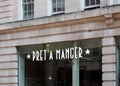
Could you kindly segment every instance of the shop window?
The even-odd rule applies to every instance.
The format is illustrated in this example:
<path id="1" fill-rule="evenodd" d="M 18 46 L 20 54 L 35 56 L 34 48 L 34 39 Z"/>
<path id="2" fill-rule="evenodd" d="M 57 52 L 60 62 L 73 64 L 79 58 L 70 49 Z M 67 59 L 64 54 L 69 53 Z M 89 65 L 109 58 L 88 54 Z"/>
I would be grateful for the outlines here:
<path id="1" fill-rule="evenodd" d="M 55 14 L 64 13 L 65 7 L 65 1 L 63 0 L 52 0 L 52 14 Z"/>
<path id="2" fill-rule="evenodd" d="M 116 78 L 116 86 L 120 86 L 120 37 L 116 37 L 116 75 L 117 73 Z"/>
<path id="3" fill-rule="evenodd" d="M 34 17 L 34 0 L 23 0 L 22 7 L 23 5 L 23 18 L 26 19 L 30 19 Z"/>
<path id="4" fill-rule="evenodd" d="M 102 61 L 101 57 L 102 59 L 102 54 L 101 41 L 99 40 L 83 40 L 85 41 L 81 41 L 80 44 L 82 46 L 83 50 L 84 51 L 89 48 L 90 52 L 90 53 L 89 55 L 84 53 L 83 54 L 83 58 L 80 59 L 80 85 L 78 86 L 102 86 Z"/>
<path id="5" fill-rule="evenodd" d="M 85 9 L 87 9 L 96 8 L 100 6 L 100 0 L 85 0 Z"/>
<path id="6" fill-rule="evenodd" d="M 19 59 L 20 58 L 24 58 L 22 60 L 20 59 L 19 63 L 21 63 L 21 65 L 19 65 L 19 70 L 21 75 L 19 75 L 20 79 L 19 77 L 20 84 L 18 85 L 22 86 L 21 85 L 23 83 L 25 84 L 23 86 L 78 86 L 102 86 L 102 74 L 101 53 L 101 45 L 100 40 L 94 40 L 90 41 L 84 40 L 86 41 L 77 41 L 77 46 L 82 48 L 83 50 L 84 51 L 85 51 L 88 47 L 90 51 L 90 55 L 86 55 L 85 52 L 82 53 L 83 58 L 69 58 L 64 59 L 62 56 L 63 59 L 48 59 L 49 57 L 50 50 L 54 51 L 53 52 L 52 54 L 54 58 L 56 58 L 56 54 L 55 51 L 58 50 L 58 51 L 61 50 L 60 52 L 61 53 L 63 52 L 62 50 L 67 50 L 63 53 L 69 52 L 68 51 L 70 47 L 73 51 L 73 42 L 66 42 L 56 43 L 52 43 L 49 45 L 45 44 L 37 45 L 26 46 L 18 47 L 18 51 L 20 55 Z M 43 61 L 40 60 L 38 62 L 37 59 L 33 61 L 32 59 L 27 58 L 27 56 L 28 54 L 32 56 L 35 56 L 31 54 L 33 53 L 33 51 L 39 51 L 39 53 L 35 55 L 38 57 L 38 55 L 42 54 L 41 57 L 47 56 L 47 59 Z M 43 52 L 40 53 L 40 50 L 44 50 L 45 49 L 47 53 L 46 54 Z M 73 84 L 73 82 L 76 82 L 76 79 L 78 83 L 74 83 L 74 85 Z M 67 55 L 60 54 L 60 55 L 65 56 Z M 69 53 L 73 53 L 75 52 L 71 52 Z M 20 81 L 24 80 L 23 82 Z M 77 79 L 75 78 L 78 77 Z M 23 66 L 24 64 L 24 68 Z M 77 74 L 79 75 L 76 75 Z"/>

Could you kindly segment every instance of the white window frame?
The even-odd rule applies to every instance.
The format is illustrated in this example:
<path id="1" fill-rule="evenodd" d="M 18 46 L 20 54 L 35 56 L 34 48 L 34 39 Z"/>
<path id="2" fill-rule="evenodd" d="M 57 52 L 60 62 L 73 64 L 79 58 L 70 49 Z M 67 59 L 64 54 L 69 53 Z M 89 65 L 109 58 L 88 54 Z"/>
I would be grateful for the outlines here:
<path id="1" fill-rule="evenodd" d="M 54 4 L 53 3 L 53 1 L 51 0 L 51 11 L 53 15 L 56 14 L 64 13 L 65 11 L 65 0 L 61 0 L 61 3 L 57 3 L 57 1 L 59 0 L 56 0 L 56 3 Z M 57 11 L 57 7 L 58 7 L 57 4 L 61 4 L 61 9 L 64 8 L 64 10 L 58 11 Z M 54 13 L 53 10 L 53 5 L 54 5 L 56 6 L 56 11 Z M 62 3 L 62 1 L 63 1 L 63 2 Z"/>
<path id="2" fill-rule="evenodd" d="M 25 3 L 24 0 L 22 1 L 23 13 L 23 19 L 30 19 L 34 18 L 34 0 L 32 0 L 29 2 L 27 2 L 27 0 L 26 1 Z M 28 9 L 28 5 L 31 5 L 32 7 L 31 8 L 33 9 L 29 10 Z M 27 5 L 27 9 L 25 12 L 24 8 L 25 5 Z M 28 12 L 31 12 L 31 15 L 28 14 Z M 27 13 L 26 17 L 24 13 L 25 13 L 26 12 Z M 33 3 L 33 6 L 32 5 Z"/>
<path id="3" fill-rule="evenodd" d="M 87 1 L 85 0 L 85 9 L 97 7 L 100 7 L 100 3 L 98 4 L 97 5 L 97 0 L 95 0 L 95 5 L 90 5 L 91 3 L 91 0 L 86 0 L 88 1 L 89 1 L 89 5 L 87 6 L 86 7 L 86 2 Z"/>

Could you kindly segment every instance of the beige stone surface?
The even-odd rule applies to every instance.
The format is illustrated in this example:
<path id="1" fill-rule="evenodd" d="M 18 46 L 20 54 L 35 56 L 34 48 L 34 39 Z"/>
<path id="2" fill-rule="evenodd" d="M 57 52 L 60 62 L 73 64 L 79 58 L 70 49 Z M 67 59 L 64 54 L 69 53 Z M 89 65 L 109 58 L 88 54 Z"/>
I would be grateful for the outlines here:
<path id="1" fill-rule="evenodd" d="M 9 55 L 6 55 L 0 56 L 0 60 L 1 64 L 3 62 L 10 62 L 17 61 L 19 59 L 16 57 L 19 57 L 15 54 L 11 55 L 13 54 Z"/>
<path id="2" fill-rule="evenodd" d="M 11 17 L 12 15 L 11 16 L 11 11 L 6 11 L 8 12 L 4 12 L 0 13 L 0 17 L 2 18 L 7 17 Z"/>
<path id="3" fill-rule="evenodd" d="M 12 21 L 17 21 L 23 18 L 21 18 L 22 16 L 22 6 L 21 2 L 23 1 L 17 0 L 11 0 L 12 5 L 11 9 L 12 11 Z M 9 1 L 10 1 L 10 0 L 9 0 Z"/>
<path id="4" fill-rule="evenodd" d="M 115 81 L 110 81 L 112 82 L 103 82 L 102 86 L 116 86 L 116 85 Z"/>
<path id="5" fill-rule="evenodd" d="M 114 54 L 115 52 L 115 46 L 105 46 L 107 47 L 103 47 L 102 50 L 102 54 Z"/>
<path id="6" fill-rule="evenodd" d="M 10 6 L 6 6 L 1 8 L 0 7 L 0 12 L 9 11 L 11 10 L 11 7 Z"/>
<path id="7" fill-rule="evenodd" d="M 81 6 L 84 6 L 84 3 L 83 2 L 85 1 L 81 0 L 65 0 L 65 13 L 68 13 L 80 11 L 84 10 L 85 9 Z"/>
<path id="8" fill-rule="evenodd" d="M 9 83 L 7 84 L 13 83 L 17 83 L 17 77 L 0 77 L 0 83 L 2 84 L 3 83 L 7 83 L 5 84 Z"/>
<path id="9" fill-rule="evenodd" d="M 8 48 L 0 48 L 0 55 L 11 54 L 16 54 L 17 52 L 16 48 L 15 47 L 12 47 Z"/>
<path id="10" fill-rule="evenodd" d="M 1 1 L 0 2 L 0 6 L 11 5 L 11 0 L 3 0 Z"/>
<path id="11" fill-rule="evenodd" d="M 112 80 L 116 80 L 116 74 L 113 72 L 109 73 L 103 73 L 102 78 L 104 82 L 105 80 L 108 81 Z"/>
<path id="12" fill-rule="evenodd" d="M 3 69 L 14 69 L 18 68 L 18 63 L 16 62 L 8 62 L 4 63 L 0 63 L 0 70 Z"/>
<path id="13" fill-rule="evenodd" d="M 11 0 L 1 0 L 0 3 L 0 23 L 10 22 L 12 18 L 12 10 L 11 7 L 12 9 L 12 4 Z"/>
<path id="14" fill-rule="evenodd" d="M 17 82 L 16 84 L 1 84 L 1 86 L 18 86 Z"/>
<path id="15" fill-rule="evenodd" d="M 17 76 L 18 72 L 17 69 L 10 69 L 6 70 L 0 70 L 0 77 L 12 77 L 10 76 L 14 77 L 12 76 Z"/>
<path id="16" fill-rule="evenodd" d="M 34 10 L 34 17 L 36 18 L 48 16 L 48 11 L 49 11 L 47 7 L 48 5 L 47 4 L 47 0 L 34 0 L 34 7 L 35 5 Z M 49 2 L 50 6 L 52 5 L 50 4 Z"/>
<path id="17" fill-rule="evenodd" d="M 114 64 L 103 64 L 102 67 L 102 72 L 111 72 L 116 71 L 116 67 L 114 66 L 117 66 L 113 63 Z"/>
<path id="18" fill-rule="evenodd" d="M 101 2 L 100 7 L 104 7 L 107 6 L 107 0 L 100 0 L 100 4 Z"/>
<path id="19" fill-rule="evenodd" d="M 103 46 L 114 45 L 115 45 L 115 41 L 114 37 L 106 37 L 108 38 L 103 38 L 102 43 Z"/>
<path id="20" fill-rule="evenodd" d="M 114 54 L 112 55 L 113 54 L 109 55 L 104 55 L 102 58 L 102 63 L 115 63 L 116 62 L 116 58 Z"/>

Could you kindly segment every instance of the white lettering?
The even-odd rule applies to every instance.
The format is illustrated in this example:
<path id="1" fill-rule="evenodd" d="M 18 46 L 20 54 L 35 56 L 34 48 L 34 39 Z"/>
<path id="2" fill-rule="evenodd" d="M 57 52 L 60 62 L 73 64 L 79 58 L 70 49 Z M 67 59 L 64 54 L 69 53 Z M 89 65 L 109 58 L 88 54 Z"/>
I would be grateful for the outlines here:
<path id="1" fill-rule="evenodd" d="M 50 53 L 49 60 L 53 60 L 53 55 L 51 50 Z"/>
<path id="2" fill-rule="evenodd" d="M 66 59 L 69 59 L 69 48 L 67 49 L 65 49 L 66 55 Z"/>
<path id="3" fill-rule="evenodd" d="M 77 55 L 77 48 L 79 47 L 75 47 L 74 53 L 75 52 L 74 58 L 78 58 Z"/>
<path id="4" fill-rule="evenodd" d="M 74 47 L 70 48 L 70 58 L 73 59 L 74 57 L 74 53 L 73 55 L 74 48 L 72 48 Z"/>
<path id="5" fill-rule="evenodd" d="M 58 50 L 56 50 L 56 60 L 59 59 L 60 59 L 60 49 Z"/>
<path id="6" fill-rule="evenodd" d="M 61 59 L 65 59 L 64 50 L 62 49 Z"/>
<path id="7" fill-rule="evenodd" d="M 79 47 L 79 53 L 78 51 L 79 55 L 79 58 L 82 58 L 82 52 L 83 52 L 81 47 Z"/>
<path id="8" fill-rule="evenodd" d="M 44 50 L 40 50 L 40 60 L 43 61 L 42 52 Z"/>
<path id="9" fill-rule="evenodd" d="M 44 59 L 46 62 L 46 53 L 47 53 L 45 49 L 44 51 Z"/>

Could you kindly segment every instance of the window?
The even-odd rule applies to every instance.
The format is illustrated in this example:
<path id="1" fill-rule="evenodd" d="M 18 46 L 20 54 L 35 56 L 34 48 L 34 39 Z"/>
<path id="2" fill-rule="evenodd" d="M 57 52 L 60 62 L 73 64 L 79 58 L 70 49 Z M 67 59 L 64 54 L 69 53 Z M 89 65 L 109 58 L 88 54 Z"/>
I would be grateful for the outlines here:
<path id="1" fill-rule="evenodd" d="M 85 0 L 85 7 L 86 9 L 89 8 L 99 7 L 100 5 L 100 0 Z"/>
<path id="2" fill-rule="evenodd" d="M 26 19 L 30 19 L 34 17 L 34 0 L 23 0 L 23 18 Z"/>
<path id="3" fill-rule="evenodd" d="M 78 57 L 79 52 L 77 52 L 75 51 L 80 51 L 76 48 L 77 50 L 73 47 L 76 46 L 75 42 L 73 46 L 73 41 L 65 42 L 60 42 L 48 44 L 44 44 L 32 45 L 21 46 L 17 47 L 18 51 L 19 63 L 19 86 L 102 86 L 102 49 L 101 40 L 99 39 L 92 39 L 88 40 L 76 41 L 78 47 L 82 47 L 83 51 L 82 56 L 84 57 L 82 58 L 76 58 L 72 57 L 72 59 L 70 54 L 76 54 Z M 88 56 L 84 51 L 89 48 L 90 49 L 90 53 Z M 37 52 L 36 53 L 36 55 L 33 55 L 33 51 Z M 50 57 L 52 54 L 53 58 L 53 59 L 50 60 Z M 50 56 L 50 51 L 52 51 L 52 53 Z M 43 51 L 46 50 L 46 53 Z M 70 49 L 72 49 L 72 53 L 71 51 Z M 33 62 L 33 58 L 35 58 L 34 60 Z M 56 52 L 57 49 L 57 54 Z"/>
<path id="4" fill-rule="evenodd" d="M 54 14 L 63 13 L 65 9 L 65 4 L 64 0 L 52 0 L 52 13 Z"/>
<path id="5" fill-rule="evenodd" d="M 120 37 L 116 37 L 116 86 L 120 86 Z"/>

